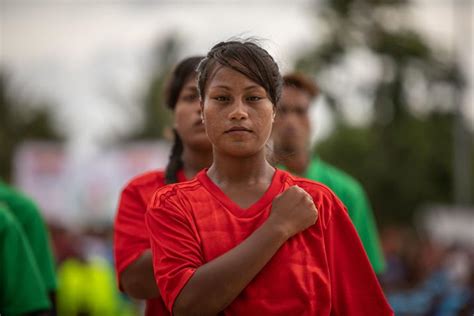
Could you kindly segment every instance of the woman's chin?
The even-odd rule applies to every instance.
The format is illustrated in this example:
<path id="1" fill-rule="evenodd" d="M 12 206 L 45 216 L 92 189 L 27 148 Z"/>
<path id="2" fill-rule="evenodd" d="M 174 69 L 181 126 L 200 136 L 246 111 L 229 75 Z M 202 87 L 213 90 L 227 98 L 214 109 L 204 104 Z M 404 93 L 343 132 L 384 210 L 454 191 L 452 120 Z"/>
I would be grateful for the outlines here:
<path id="1" fill-rule="evenodd" d="M 250 146 L 247 144 L 242 143 L 238 143 L 236 144 L 230 144 L 221 150 L 219 151 L 229 156 L 241 158 L 245 158 L 250 157 L 255 155 L 262 150 L 259 148 L 255 146 Z"/>

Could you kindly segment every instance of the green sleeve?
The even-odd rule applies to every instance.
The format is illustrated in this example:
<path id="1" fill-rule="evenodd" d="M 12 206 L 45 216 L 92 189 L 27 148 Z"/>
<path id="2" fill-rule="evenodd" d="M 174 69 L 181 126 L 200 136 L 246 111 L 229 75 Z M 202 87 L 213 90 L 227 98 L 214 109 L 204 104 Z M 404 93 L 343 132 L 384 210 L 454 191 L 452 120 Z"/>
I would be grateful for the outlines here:
<path id="1" fill-rule="evenodd" d="M 364 246 L 365 250 L 374 270 L 378 274 L 383 273 L 385 266 L 384 256 L 379 241 L 379 236 L 372 209 L 364 190 L 359 186 L 354 187 L 353 196 L 351 200 L 351 205 L 346 205 L 350 211 L 351 218 L 355 227 Z"/>
<path id="2" fill-rule="evenodd" d="M 37 206 L 31 201 L 25 201 L 25 207 L 31 208 L 30 215 L 25 224 L 25 233 L 31 246 L 33 254 L 48 292 L 54 292 L 57 287 L 54 258 L 52 252 L 49 235 L 46 226 Z"/>
<path id="3" fill-rule="evenodd" d="M 12 315 L 18 315 L 30 312 L 37 311 L 46 310 L 50 308 L 50 303 L 48 295 L 37 266 L 32 254 L 31 249 L 21 228 L 16 220 L 10 213 L 6 207 L 0 206 L 0 284 L 2 285 L 0 289 L 0 314 L 5 316 Z"/>
<path id="4" fill-rule="evenodd" d="M 48 232 L 45 224 L 37 205 L 29 198 L 13 188 L 3 183 L 0 183 L 0 201 L 6 204 L 15 218 L 21 226 L 28 241 L 40 272 L 42 278 L 48 292 L 54 292 L 57 287 L 56 280 L 55 265 Z"/>

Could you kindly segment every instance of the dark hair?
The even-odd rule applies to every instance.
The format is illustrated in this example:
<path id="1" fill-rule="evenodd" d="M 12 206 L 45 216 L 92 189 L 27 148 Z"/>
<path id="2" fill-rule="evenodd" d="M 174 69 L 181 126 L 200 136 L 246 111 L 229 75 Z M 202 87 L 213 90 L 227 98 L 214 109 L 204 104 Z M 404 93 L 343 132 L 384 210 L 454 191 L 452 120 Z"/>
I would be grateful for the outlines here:
<path id="1" fill-rule="evenodd" d="M 315 98 L 319 93 L 319 89 L 315 82 L 309 77 L 301 73 L 293 72 L 283 76 L 283 85 L 286 86 L 294 87 L 298 89 L 302 90 L 309 94 L 311 98 Z"/>
<path id="2" fill-rule="evenodd" d="M 279 100 L 281 95 L 282 85 L 282 78 L 277 64 L 268 52 L 253 42 L 249 41 L 229 41 L 216 44 L 208 53 L 206 57 L 200 63 L 198 69 L 198 88 L 201 99 L 204 100 L 206 85 L 218 68 L 217 65 L 230 68 L 244 75 L 264 88 L 274 106 L 277 106 Z"/>
<path id="3" fill-rule="evenodd" d="M 193 76 L 197 76 L 197 68 L 204 56 L 194 56 L 185 59 L 175 66 L 173 70 L 167 80 L 164 91 L 165 101 L 166 106 L 171 109 L 174 110 L 179 97 L 179 95 L 185 83 Z"/>
<path id="4" fill-rule="evenodd" d="M 164 92 L 166 106 L 172 110 L 174 110 L 178 100 L 181 91 L 186 82 L 191 78 L 196 75 L 196 70 L 199 63 L 204 57 L 200 56 L 188 57 L 182 61 L 175 67 L 167 81 Z M 183 143 L 176 130 L 173 128 L 174 141 L 169 158 L 169 160 L 165 170 L 165 183 L 168 184 L 177 182 L 177 172 L 182 168 L 184 164 L 182 160 L 183 147 Z"/>

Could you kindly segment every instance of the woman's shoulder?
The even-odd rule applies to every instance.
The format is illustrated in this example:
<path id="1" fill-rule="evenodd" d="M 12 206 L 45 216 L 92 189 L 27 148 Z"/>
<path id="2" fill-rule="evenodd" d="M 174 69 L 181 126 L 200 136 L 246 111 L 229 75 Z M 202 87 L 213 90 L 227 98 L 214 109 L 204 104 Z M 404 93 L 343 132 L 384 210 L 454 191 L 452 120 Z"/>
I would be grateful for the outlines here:
<path id="1" fill-rule="evenodd" d="M 157 189 L 154 194 L 153 198 L 153 202 L 159 201 L 163 202 L 164 201 L 183 200 L 193 195 L 197 194 L 196 191 L 202 186 L 196 178 L 187 181 L 170 184 L 165 185 Z"/>
<path id="2" fill-rule="evenodd" d="M 125 187 L 137 187 L 144 186 L 157 185 L 162 185 L 164 184 L 165 174 L 163 170 L 151 170 L 142 173 L 135 176 L 129 180 Z"/>

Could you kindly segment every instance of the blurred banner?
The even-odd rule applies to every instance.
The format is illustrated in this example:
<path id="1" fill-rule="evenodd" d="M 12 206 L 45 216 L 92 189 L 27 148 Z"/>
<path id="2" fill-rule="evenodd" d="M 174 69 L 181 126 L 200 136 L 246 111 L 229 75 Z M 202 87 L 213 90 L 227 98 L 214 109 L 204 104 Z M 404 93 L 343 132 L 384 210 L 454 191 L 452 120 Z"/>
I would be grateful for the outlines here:
<path id="1" fill-rule="evenodd" d="M 13 178 L 15 185 L 31 196 L 39 205 L 45 217 L 48 221 L 60 223 L 69 226 L 101 224 L 110 223 L 114 217 L 121 189 L 130 178 L 145 171 L 164 167 L 168 159 L 170 147 L 168 143 L 161 141 L 155 142 L 138 142 L 107 149 L 93 155 L 70 155 L 63 146 L 56 143 L 42 142 L 25 142 L 15 154 Z"/>
<path id="2" fill-rule="evenodd" d="M 417 214 L 415 222 L 419 228 L 421 228 L 425 230 L 433 241 L 447 247 L 455 245 L 464 247 L 474 252 L 474 207 L 461 207 L 446 205 L 433 205 L 433 206 L 422 208 Z"/>

